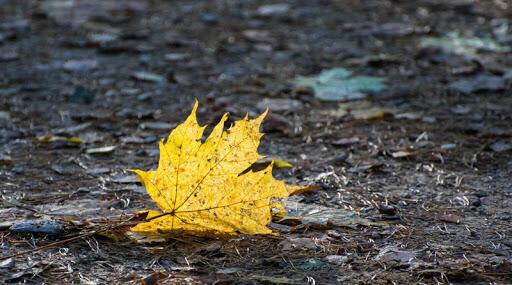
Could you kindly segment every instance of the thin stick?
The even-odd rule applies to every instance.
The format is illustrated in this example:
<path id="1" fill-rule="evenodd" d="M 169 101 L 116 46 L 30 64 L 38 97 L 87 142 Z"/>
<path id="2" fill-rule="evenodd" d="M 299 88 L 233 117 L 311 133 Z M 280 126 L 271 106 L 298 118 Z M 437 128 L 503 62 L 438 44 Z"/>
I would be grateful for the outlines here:
<path id="1" fill-rule="evenodd" d="M 128 225 L 130 221 L 130 219 L 116 225 L 105 228 L 92 231 L 92 232 L 80 234 L 76 236 L 72 237 L 59 241 L 35 248 L 23 251 L 13 254 L 6 256 L 4 256 L 0 257 L 0 260 L 3 260 L 24 255 L 30 253 L 35 252 L 46 249 L 51 248 L 65 244 L 83 238 L 92 236 L 98 233 L 106 231 L 111 230 L 124 226 Z"/>
<path id="2" fill-rule="evenodd" d="M 100 231 L 94 231 L 96 232 L 85 234 L 83 234 L 63 240 L 59 241 L 35 248 L 23 251 L 13 254 L 6 256 L 0 257 L 0 260 L 3 260 L 7 259 L 24 255 L 30 253 L 35 252 L 46 249 L 65 244 L 81 238 L 88 237 Z"/>
<path id="3" fill-rule="evenodd" d="M 16 207 L 30 211 L 34 213 L 40 214 L 44 215 L 44 213 L 42 213 L 36 209 L 33 208 L 23 204 L 16 202 L 12 202 L 5 199 L 2 199 L 2 201 L 15 207 Z"/>

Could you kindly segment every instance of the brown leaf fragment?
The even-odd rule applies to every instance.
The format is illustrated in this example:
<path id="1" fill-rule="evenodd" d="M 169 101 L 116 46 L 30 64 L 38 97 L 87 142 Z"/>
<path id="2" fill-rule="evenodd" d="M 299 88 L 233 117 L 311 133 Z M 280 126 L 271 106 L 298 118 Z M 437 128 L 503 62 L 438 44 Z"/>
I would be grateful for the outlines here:
<path id="1" fill-rule="evenodd" d="M 159 280 L 165 278 L 166 276 L 167 275 L 161 272 L 154 272 L 140 279 L 141 284 L 144 285 L 156 285 L 160 284 Z"/>

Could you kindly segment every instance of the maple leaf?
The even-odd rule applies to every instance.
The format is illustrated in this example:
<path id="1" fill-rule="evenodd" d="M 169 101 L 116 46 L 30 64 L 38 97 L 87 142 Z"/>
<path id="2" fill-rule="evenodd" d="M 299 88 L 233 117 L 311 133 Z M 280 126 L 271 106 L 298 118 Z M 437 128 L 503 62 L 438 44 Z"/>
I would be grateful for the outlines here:
<path id="1" fill-rule="evenodd" d="M 245 171 L 263 157 L 257 151 L 262 135 L 258 130 L 267 112 L 254 119 L 244 118 L 235 122 L 228 130 L 223 129 L 228 116 L 226 112 L 207 138 L 202 142 L 205 126 L 201 126 L 197 123 L 196 114 L 198 104 L 197 100 L 192 111 L 186 120 L 171 132 L 166 142 L 160 140 L 160 157 L 157 169 L 148 171 L 134 170 L 150 196 L 162 211 L 148 211 L 147 222 L 141 223 L 130 229 L 134 232 L 151 234 L 184 231 L 199 235 L 244 233 L 248 234 L 267 234 L 272 232 L 267 226 L 272 216 L 272 209 L 285 209 L 276 198 L 287 198 L 297 187 L 287 185 L 282 181 L 274 179 L 272 175 L 273 162 L 258 171 Z"/>

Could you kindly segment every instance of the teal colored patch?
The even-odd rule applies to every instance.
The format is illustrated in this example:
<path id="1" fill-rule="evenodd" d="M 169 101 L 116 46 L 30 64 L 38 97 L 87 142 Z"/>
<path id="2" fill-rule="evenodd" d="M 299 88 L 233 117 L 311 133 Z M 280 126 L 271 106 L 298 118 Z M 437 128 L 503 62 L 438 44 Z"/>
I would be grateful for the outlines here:
<path id="1" fill-rule="evenodd" d="M 448 52 L 460 55 L 467 55 L 472 56 L 476 55 L 479 51 L 492 52 L 509 52 L 511 48 L 501 45 L 491 38 L 489 37 L 477 38 L 479 37 L 460 37 L 458 33 L 452 32 L 443 37 L 429 37 L 423 38 L 420 42 L 420 47 L 429 47 L 440 48 Z"/>
<path id="2" fill-rule="evenodd" d="M 303 270 L 308 271 L 312 271 L 321 269 L 324 265 L 324 263 L 323 262 L 319 260 L 314 258 L 310 258 L 301 263 L 298 267 Z"/>
<path id="3" fill-rule="evenodd" d="M 367 92 L 378 92 L 385 88 L 385 78 L 366 76 L 352 76 L 352 73 L 348 70 L 344 68 L 334 68 L 332 69 L 324 70 L 317 76 L 303 77 L 301 76 L 295 79 L 294 83 L 299 86 L 303 86 L 312 88 L 315 94 L 315 97 L 324 101 L 346 101 L 366 98 L 368 96 Z"/>

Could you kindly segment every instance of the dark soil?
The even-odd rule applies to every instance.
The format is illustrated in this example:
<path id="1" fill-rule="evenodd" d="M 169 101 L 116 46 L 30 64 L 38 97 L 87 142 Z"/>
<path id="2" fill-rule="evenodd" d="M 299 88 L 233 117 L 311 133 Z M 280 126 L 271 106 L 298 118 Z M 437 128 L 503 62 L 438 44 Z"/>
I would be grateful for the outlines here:
<path id="1" fill-rule="evenodd" d="M 10 227 L 14 223 L 49 215 L 66 216 L 78 220 L 105 218 L 155 207 L 140 185 L 132 180 L 128 168 L 154 169 L 158 160 L 157 142 L 188 115 L 196 97 L 200 102 L 199 122 L 213 124 L 226 111 L 236 120 L 247 112 L 253 116 L 263 111 L 256 105 L 265 98 L 295 100 L 301 108 L 271 105 L 260 153 L 292 162 L 292 170 L 276 170 L 275 175 L 290 183 L 319 185 L 321 190 L 292 197 L 298 202 L 351 210 L 372 221 L 377 226 L 335 227 L 308 227 L 301 225 L 273 225 L 286 231 L 276 236 L 245 236 L 224 240 L 177 237 L 162 243 L 117 242 L 100 236 L 87 237 L 47 249 L 32 252 L 0 263 L 0 281 L 8 283 L 179 284 L 512 284 L 512 90 L 512 53 L 480 50 L 475 54 L 457 54 L 419 46 L 422 38 L 456 32 L 467 37 L 495 37 L 504 46 L 512 49 L 512 5 L 507 1 L 370 1 L 290 1 L 287 11 L 267 15 L 257 10 L 268 1 L 76 1 L 74 9 L 63 7 L 62 1 L 0 1 L 0 169 L 2 204 L 0 211 L 0 250 L 2 257 L 56 242 L 65 237 L 42 234 L 15 233 Z M 358 74 L 386 77 L 388 88 L 361 102 L 321 102 L 309 90 L 295 87 L 291 82 L 297 75 L 314 75 L 325 69 L 342 66 Z M 505 88 L 487 88 L 463 93 L 448 87 L 455 81 L 486 75 L 508 78 Z M 89 153 L 91 148 L 117 146 L 112 152 Z M 359 108 L 371 118 L 343 112 Z M 81 145 L 68 138 L 80 136 Z"/>

